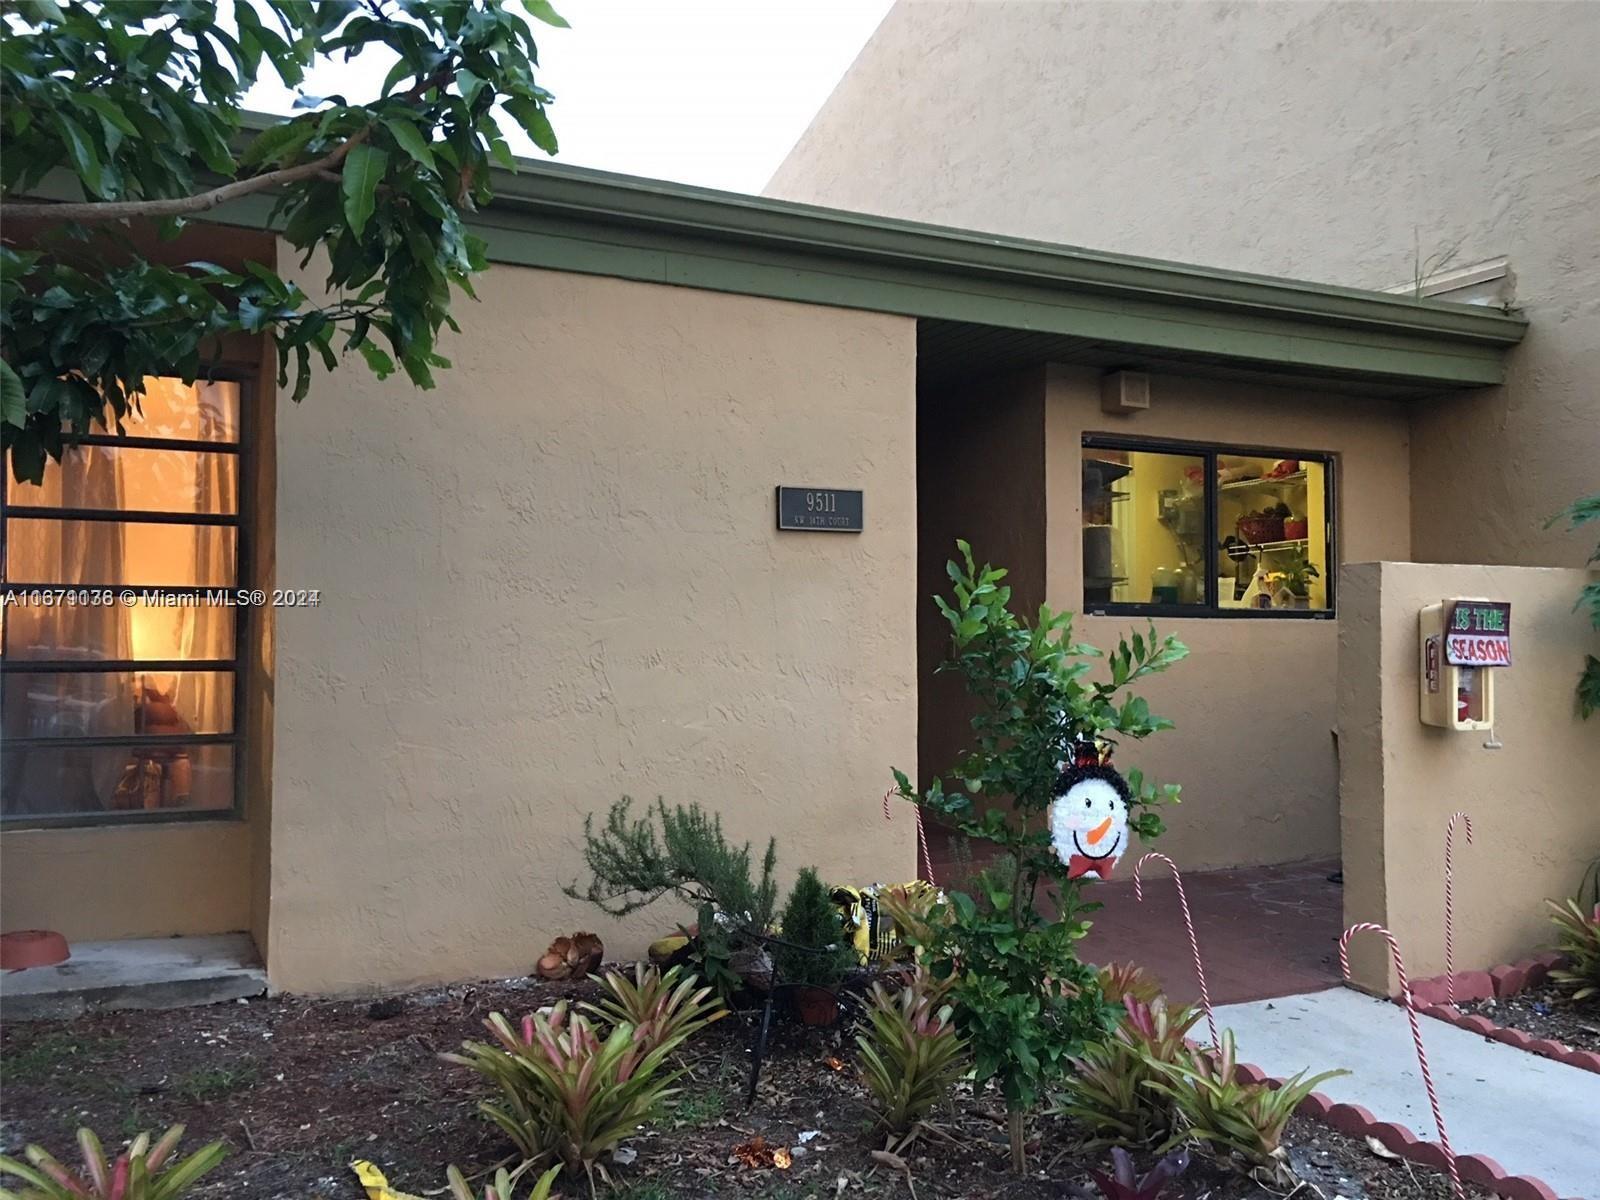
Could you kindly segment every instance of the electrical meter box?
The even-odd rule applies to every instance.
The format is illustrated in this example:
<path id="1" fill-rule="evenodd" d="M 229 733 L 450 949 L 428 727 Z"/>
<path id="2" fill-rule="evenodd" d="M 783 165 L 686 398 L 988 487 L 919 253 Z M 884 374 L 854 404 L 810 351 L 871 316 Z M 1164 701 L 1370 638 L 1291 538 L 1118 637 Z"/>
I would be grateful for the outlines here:
<path id="1" fill-rule="evenodd" d="M 1424 608 L 1419 615 L 1419 712 L 1423 724 L 1458 731 L 1490 730 L 1494 725 L 1495 677 L 1499 668 L 1511 666 L 1510 603 L 1479 599 L 1457 599 Z"/>

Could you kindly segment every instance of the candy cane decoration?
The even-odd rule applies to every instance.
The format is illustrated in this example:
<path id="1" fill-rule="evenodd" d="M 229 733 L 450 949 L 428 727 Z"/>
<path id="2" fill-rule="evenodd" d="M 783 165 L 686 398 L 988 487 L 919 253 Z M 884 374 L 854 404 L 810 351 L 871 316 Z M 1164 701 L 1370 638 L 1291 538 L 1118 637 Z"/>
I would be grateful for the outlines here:
<path id="1" fill-rule="evenodd" d="M 915 812 L 916 831 L 920 869 L 920 877 L 930 882 L 934 882 L 931 859 L 925 827 L 923 810 L 920 804 L 913 801 Z M 882 800 L 883 816 L 886 821 L 892 820 L 890 805 L 891 797 L 899 795 L 898 790 L 892 787 L 885 792 Z"/>
<path id="2" fill-rule="evenodd" d="M 1339 942 L 1340 965 L 1347 983 L 1351 976 L 1348 955 L 1348 943 L 1357 932 L 1368 931 L 1378 933 L 1387 941 L 1400 986 L 1415 1046 L 1420 1069 L 1429 1100 L 1441 1147 L 1446 1158 L 1454 1195 L 1459 1198 L 1464 1196 L 1456 1157 L 1449 1141 L 1421 1037 L 1415 1004 L 1397 940 L 1384 926 L 1373 923 L 1356 923 L 1344 931 Z"/>
<path id="3" fill-rule="evenodd" d="M 1467 842 L 1471 844 L 1473 840 L 1472 824 L 1470 816 L 1458 810 L 1450 817 L 1447 827 L 1445 846 L 1445 956 L 1447 1004 L 1454 1005 L 1453 902 L 1453 836 L 1458 819 L 1463 823 Z"/>
<path id="4" fill-rule="evenodd" d="M 1213 1047 L 1220 1045 L 1218 1034 L 1208 990 L 1204 968 L 1180 872 L 1173 861 L 1167 856 L 1159 852 L 1149 852 L 1141 857 L 1134 870 L 1135 900 L 1142 903 L 1142 884 L 1140 873 L 1145 863 L 1151 859 L 1159 859 L 1167 863 L 1172 872 L 1191 949 L 1200 991 L 1203 1010 L 1206 1017 Z"/>

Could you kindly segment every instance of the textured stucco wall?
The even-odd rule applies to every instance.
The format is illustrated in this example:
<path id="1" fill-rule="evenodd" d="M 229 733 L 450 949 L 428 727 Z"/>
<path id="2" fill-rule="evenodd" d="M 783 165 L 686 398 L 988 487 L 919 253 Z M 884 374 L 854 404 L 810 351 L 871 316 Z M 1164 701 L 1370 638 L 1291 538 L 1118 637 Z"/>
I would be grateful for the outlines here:
<path id="1" fill-rule="evenodd" d="M 635 953 L 686 913 L 667 901 L 617 925 L 558 891 L 578 874 L 583 816 L 625 794 L 711 806 L 738 840 L 777 837 L 785 880 L 807 862 L 845 881 L 907 877 L 914 869 L 910 823 L 885 824 L 877 807 L 892 764 L 916 770 L 914 324 L 908 319 L 498 265 L 476 283 L 481 300 L 458 313 L 465 331 L 440 347 L 455 363 L 429 394 L 349 368 L 320 383 L 306 402 L 278 412 L 277 583 L 322 589 L 321 608 L 278 613 L 269 972 L 277 987 L 324 991 L 526 972 L 554 935 L 593 927 L 614 954 Z M 855 536 L 775 532 L 773 487 L 780 483 L 864 488 L 867 532 Z"/>
<path id="2" fill-rule="evenodd" d="M 1187 869 L 1275 862 L 1339 854 L 1338 749 L 1334 738 L 1338 623 L 1344 618 L 1341 595 L 1337 620 L 1159 618 L 1158 629 L 1176 634 L 1191 648 L 1191 658 L 1137 688 L 1157 712 L 1176 721 L 1177 728 L 1119 750 L 1120 765 L 1140 767 L 1148 777 L 1184 785 L 1184 803 L 1163 813 L 1169 828 L 1159 847 Z M 1335 453 L 1335 547 L 1344 560 L 1406 557 L 1409 551 L 1407 426 L 1404 409 L 1391 403 L 1163 376 L 1152 377 L 1150 410 L 1128 416 L 1101 412 L 1098 372 L 1055 367 L 1048 375 L 1045 442 L 1048 509 L 1048 601 L 1056 608 L 1082 610 L 1081 441 L 1086 432 Z M 1123 632 L 1146 627 L 1138 618 L 1084 616 L 1077 631 L 1104 650 Z"/>
<path id="3" fill-rule="evenodd" d="M 1600 87 L 1600 3 L 1447 3 L 1395 0 L 1380 3 L 954 3 L 900 0 L 767 188 L 775 196 L 1210 265 L 1375 288 L 1412 280 L 1418 258 L 1462 266 L 1509 254 L 1532 332 L 1512 356 L 1507 385 L 1417 406 L 1413 439 L 1413 555 L 1425 560 L 1575 565 L 1573 543 L 1541 528 L 1544 517 L 1597 485 L 1594 463 L 1600 452 Z"/>
<path id="4" fill-rule="evenodd" d="M 1399 937 L 1413 979 L 1442 973 L 1443 836 L 1450 814 L 1459 808 L 1473 818 L 1474 843 L 1456 838 L 1455 935 L 1457 969 L 1483 969 L 1521 957 L 1551 941 L 1543 899 L 1571 895 L 1600 844 L 1600 737 L 1576 716 L 1572 690 L 1584 652 L 1593 652 L 1594 634 L 1572 602 L 1589 575 L 1579 570 L 1445 565 L 1386 562 L 1352 564 L 1341 573 L 1342 605 L 1340 648 L 1341 808 L 1346 851 L 1345 914 L 1347 922 L 1378 921 Z M 1455 596 L 1503 599 L 1512 603 L 1513 667 L 1496 670 L 1496 736 L 1503 748 L 1486 750 L 1484 733 L 1452 732 L 1423 725 L 1418 717 L 1418 611 Z M 1381 941 L 1361 942 L 1352 948 L 1352 965 L 1362 986 L 1389 991 L 1396 987 Z"/>

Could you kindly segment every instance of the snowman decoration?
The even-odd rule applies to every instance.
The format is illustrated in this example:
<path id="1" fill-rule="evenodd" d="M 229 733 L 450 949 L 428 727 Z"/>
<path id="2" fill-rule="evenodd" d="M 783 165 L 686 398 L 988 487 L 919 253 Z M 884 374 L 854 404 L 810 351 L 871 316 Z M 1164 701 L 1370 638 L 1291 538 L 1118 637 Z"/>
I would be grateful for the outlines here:
<path id="1" fill-rule="evenodd" d="M 1080 741 L 1073 746 L 1073 757 L 1065 764 L 1054 787 L 1048 817 L 1053 846 L 1059 858 L 1068 865 L 1068 880 L 1095 874 L 1102 880 L 1109 879 L 1128 842 L 1127 819 L 1131 794 L 1127 782 L 1109 764 L 1109 750 L 1103 756 L 1093 741 Z"/>

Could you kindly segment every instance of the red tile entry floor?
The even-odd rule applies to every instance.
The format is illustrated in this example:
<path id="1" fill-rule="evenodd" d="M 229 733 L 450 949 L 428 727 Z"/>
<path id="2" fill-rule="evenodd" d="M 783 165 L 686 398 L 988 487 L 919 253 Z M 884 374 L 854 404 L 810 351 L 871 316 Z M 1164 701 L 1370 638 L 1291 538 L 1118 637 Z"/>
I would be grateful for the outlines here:
<path id="1" fill-rule="evenodd" d="M 1183 874 L 1213 1003 L 1218 1005 L 1318 991 L 1341 983 L 1336 945 L 1342 929 L 1342 885 L 1330 880 L 1340 869 L 1340 861 L 1334 859 Z M 1089 962 L 1133 961 L 1155 974 L 1175 1001 L 1192 1002 L 1200 996 L 1171 871 L 1159 862 L 1151 862 L 1144 873 L 1144 902 L 1135 901 L 1131 856 L 1118 865 L 1116 880 L 1085 888 L 1105 906 L 1090 916 L 1093 927 L 1081 946 L 1082 957 Z M 973 869 L 952 859 L 948 846 L 934 841 L 934 869 L 937 882 L 949 882 Z"/>
<path id="2" fill-rule="evenodd" d="M 1305 993 L 1340 983 L 1337 943 L 1342 930 L 1342 887 L 1328 878 L 1340 870 L 1339 860 L 1322 860 L 1280 865 L 1183 874 L 1213 1004 L 1217 1005 Z M 1098 887 L 1093 897 L 1105 905 L 1092 915 L 1093 927 L 1081 945 L 1084 959 L 1097 963 L 1132 960 L 1156 974 L 1174 999 L 1192 1002 L 1199 993 L 1175 887 L 1166 864 L 1151 862 L 1143 873 L 1144 900 L 1135 901 L 1130 861 L 1118 867 L 1118 879 Z"/>

